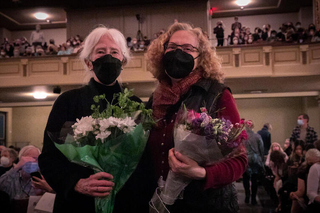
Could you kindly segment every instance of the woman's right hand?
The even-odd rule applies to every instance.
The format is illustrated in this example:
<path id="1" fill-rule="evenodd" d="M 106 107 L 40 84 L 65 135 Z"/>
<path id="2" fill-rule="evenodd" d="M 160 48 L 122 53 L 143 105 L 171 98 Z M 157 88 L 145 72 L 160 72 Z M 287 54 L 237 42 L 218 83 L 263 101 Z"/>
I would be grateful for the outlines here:
<path id="1" fill-rule="evenodd" d="M 19 169 L 23 167 L 23 165 L 27 163 L 28 162 L 36 162 L 36 160 L 32 157 L 22 156 L 24 157 L 21 157 L 19 161 L 14 167 L 14 168 L 19 170 Z"/>
<path id="2" fill-rule="evenodd" d="M 114 185 L 114 183 L 110 180 L 114 179 L 112 175 L 104 172 L 100 172 L 90 176 L 89 178 L 84 179 L 80 179 L 77 183 L 74 189 L 79 193 L 95 197 L 104 197 L 109 195 Z"/>

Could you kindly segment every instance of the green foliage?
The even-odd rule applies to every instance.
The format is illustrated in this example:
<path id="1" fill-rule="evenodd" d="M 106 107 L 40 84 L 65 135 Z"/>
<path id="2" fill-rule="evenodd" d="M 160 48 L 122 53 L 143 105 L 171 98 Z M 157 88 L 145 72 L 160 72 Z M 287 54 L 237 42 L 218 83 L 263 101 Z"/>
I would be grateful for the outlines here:
<path id="1" fill-rule="evenodd" d="M 146 109 L 143 103 L 136 102 L 130 99 L 133 95 L 133 91 L 126 88 L 125 87 L 124 92 L 115 94 L 114 95 L 111 103 L 106 99 L 104 94 L 100 95 L 94 96 L 93 100 L 97 105 L 93 104 L 90 109 L 93 110 L 92 117 L 96 119 L 99 118 L 103 119 L 104 118 L 114 117 L 119 118 L 131 117 L 138 123 L 142 123 L 145 130 L 149 130 L 155 123 L 152 117 L 152 109 Z M 106 109 L 100 112 L 100 107 L 99 105 L 100 101 L 106 101 L 107 103 Z M 114 104 L 112 103 L 117 102 Z"/>

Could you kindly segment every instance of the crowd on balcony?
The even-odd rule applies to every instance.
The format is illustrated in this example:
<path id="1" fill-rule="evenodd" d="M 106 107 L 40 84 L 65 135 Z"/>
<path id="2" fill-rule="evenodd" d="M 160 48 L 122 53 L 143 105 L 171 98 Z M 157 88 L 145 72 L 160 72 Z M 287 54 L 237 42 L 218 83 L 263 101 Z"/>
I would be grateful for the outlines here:
<path id="1" fill-rule="evenodd" d="M 225 39 L 224 33 L 225 26 L 222 21 L 218 21 L 216 26 L 212 32 L 216 35 L 217 41 L 217 46 L 221 46 L 237 45 L 259 44 L 270 43 L 304 43 L 315 42 L 320 41 L 320 31 L 316 28 L 314 24 L 309 24 L 308 28 L 303 28 L 300 22 L 298 22 L 294 25 L 292 22 L 284 23 L 278 28 L 272 28 L 271 24 L 266 24 L 261 27 L 256 27 L 252 33 L 250 27 L 243 26 L 238 20 L 238 16 L 234 18 L 235 22 L 231 26 L 232 33 Z M 226 45 L 225 44 L 225 40 L 226 40 Z"/>

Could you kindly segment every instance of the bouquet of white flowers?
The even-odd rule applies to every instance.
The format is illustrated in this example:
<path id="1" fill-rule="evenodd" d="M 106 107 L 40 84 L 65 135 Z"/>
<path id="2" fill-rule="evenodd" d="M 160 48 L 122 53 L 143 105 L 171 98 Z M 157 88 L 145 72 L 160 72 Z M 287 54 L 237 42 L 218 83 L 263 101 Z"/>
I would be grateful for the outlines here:
<path id="1" fill-rule="evenodd" d="M 96 213 L 112 213 L 116 194 L 130 177 L 137 165 L 145 147 L 148 137 L 148 131 L 154 123 L 152 116 L 152 111 L 145 109 L 144 104 L 136 102 L 131 100 L 132 92 L 126 89 L 122 93 L 116 94 L 110 104 L 106 99 L 104 95 L 95 96 L 94 100 L 97 104 L 102 100 L 107 101 L 107 108 L 100 112 L 99 105 L 91 105 L 93 112 L 91 116 L 87 116 L 77 120 L 72 126 L 73 130 L 73 135 L 69 135 L 59 138 L 63 144 L 55 143 L 56 147 L 72 162 L 91 167 L 96 172 L 106 172 L 112 174 L 114 178 L 113 180 L 115 184 L 111 193 L 108 197 L 95 199 Z M 113 104 L 114 100 L 117 100 L 117 104 Z M 54 134 L 49 134 L 52 138 Z"/>

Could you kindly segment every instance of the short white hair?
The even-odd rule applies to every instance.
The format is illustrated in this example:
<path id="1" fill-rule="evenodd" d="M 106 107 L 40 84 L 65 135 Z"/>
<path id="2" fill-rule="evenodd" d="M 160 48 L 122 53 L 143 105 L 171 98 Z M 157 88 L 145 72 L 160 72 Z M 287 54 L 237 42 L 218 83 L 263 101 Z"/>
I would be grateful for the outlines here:
<path id="1" fill-rule="evenodd" d="M 20 150 L 18 158 L 21 159 L 21 157 L 25 156 L 28 151 L 32 149 L 36 149 L 39 153 L 40 156 L 41 152 L 40 149 L 32 145 L 29 145 L 24 147 Z"/>
<path id="2" fill-rule="evenodd" d="M 306 152 L 305 157 L 306 161 L 308 162 L 312 161 L 310 162 L 320 162 L 320 151 L 317 149 L 313 148 L 311 149 L 310 149 Z"/>
<path id="3" fill-rule="evenodd" d="M 128 49 L 126 40 L 124 36 L 119 30 L 112 28 L 108 28 L 102 25 L 98 25 L 100 26 L 91 31 L 91 33 L 86 37 L 84 41 L 84 45 L 80 55 L 80 59 L 84 62 L 86 79 L 89 78 L 93 77 L 93 72 L 91 72 L 85 64 L 85 61 L 90 59 L 91 56 L 95 46 L 96 46 L 102 36 L 107 35 L 119 46 L 124 59 L 123 60 L 123 66 L 127 64 L 130 59 L 130 50 Z"/>

